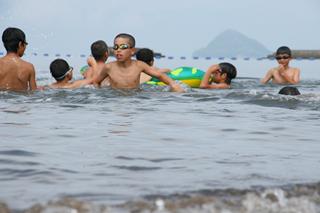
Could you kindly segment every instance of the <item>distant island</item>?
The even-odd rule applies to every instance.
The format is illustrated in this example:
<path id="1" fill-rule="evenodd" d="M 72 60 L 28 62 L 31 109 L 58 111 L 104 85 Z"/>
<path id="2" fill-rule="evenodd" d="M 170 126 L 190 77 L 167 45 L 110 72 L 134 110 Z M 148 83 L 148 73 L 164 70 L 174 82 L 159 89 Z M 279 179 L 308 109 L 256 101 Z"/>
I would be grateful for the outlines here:
<path id="1" fill-rule="evenodd" d="M 220 34 L 215 38 L 205 47 L 195 51 L 193 54 L 194 57 L 265 57 L 271 53 L 271 51 L 267 49 L 264 45 L 253 39 L 248 37 L 241 33 L 237 31 L 233 30 L 226 30 Z"/>

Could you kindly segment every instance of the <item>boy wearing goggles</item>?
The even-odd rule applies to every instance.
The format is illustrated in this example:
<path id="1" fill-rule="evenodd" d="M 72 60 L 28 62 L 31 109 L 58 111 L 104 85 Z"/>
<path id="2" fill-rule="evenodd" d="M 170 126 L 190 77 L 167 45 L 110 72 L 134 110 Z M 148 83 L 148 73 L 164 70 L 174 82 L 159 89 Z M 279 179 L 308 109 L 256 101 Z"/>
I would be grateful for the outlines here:
<path id="1" fill-rule="evenodd" d="M 200 84 L 199 88 L 204 89 L 227 89 L 231 88 L 231 83 L 232 79 L 236 78 L 237 74 L 237 71 L 235 66 L 229 63 L 225 62 L 217 64 L 216 64 L 209 67 L 204 76 Z"/>
<path id="2" fill-rule="evenodd" d="M 278 62 L 279 66 L 274 68 L 270 69 L 265 76 L 261 81 L 262 84 L 265 84 L 271 80 L 272 80 L 272 83 L 281 84 L 298 84 L 300 80 L 300 69 L 291 67 L 289 65 L 290 60 L 292 59 L 291 55 L 291 51 L 288 47 L 284 46 L 281 46 L 276 52 L 276 57 L 275 57 Z"/>
<path id="3" fill-rule="evenodd" d="M 53 78 L 54 77 L 56 81 L 56 82 L 48 86 L 50 88 L 56 89 L 63 88 L 70 88 L 72 84 L 72 82 L 69 82 L 72 80 L 73 74 L 73 68 L 69 66 L 69 65 L 65 60 L 61 59 L 56 59 L 50 63 L 50 72 Z"/>
<path id="4" fill-rule="evenodd" d="M 97 66 L 96 60 L 91 56 L 88 61 L 89 66 L 91 66 L 95 73 L 100 73 L 92 79 L 92 83 L 100 85 L 103 80 L 108 76 L 110 80 L 110 87 L 117 89 L 135 89 L 139 88 L 140 82 L 140 76 L 142 72 L 159 79 L 171 87 L 171 90 L 177 92 L 183 92 L 184 90 L 170 78 L 164 74 L 159 72 L 154 68 L 141 61 L 133 60 L 132 57 L 135 53 L 135 40 L 133 36 L 128 34 L 123 33 L 117 35 L 114 40 L 114 54 L 117 60 L 106 64 L 102 66 Z"/>

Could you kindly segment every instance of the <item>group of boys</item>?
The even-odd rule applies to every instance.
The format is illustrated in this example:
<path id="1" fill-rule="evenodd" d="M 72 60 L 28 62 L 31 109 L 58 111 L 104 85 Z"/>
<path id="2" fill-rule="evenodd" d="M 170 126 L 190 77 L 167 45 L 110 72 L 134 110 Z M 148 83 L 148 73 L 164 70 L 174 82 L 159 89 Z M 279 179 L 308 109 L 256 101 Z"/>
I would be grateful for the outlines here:
<path id="1" fill-rule="evenodd" d="M 129 34 L 122 33 L 115 36 L 113 50 L 116 61 L 106 63 L 109 55 L 107 44 L 101 40 L 94 42 L 91 46 L 91 55 L 87 61 L 89 67 L 84 75 L 84 79 L 71 82 L 73 74 L 73 70 L 64 59 L 55 59 L 50 65 L 50 71 L 52 76 L 57 80 L 48 87 L 52 88 L 61 88 L 72 89 L 82 87 L 86 85 L 103 86 L 107 86 L 118 89 L 134 89 L 139 88 L 141 75 L 156 77 L 169 86 L 173 92 L 184 92 L 181 86 L 163 73 L 171 71 L 167 69 L 160 69 L 153 67 L 153 54 L 149 64 L 146 60 L 133 60 L 132 56 L 136 54 L 135 43 L 134 37 Z M 10 90 L 17 91 L 36 90 L 37 86 L 35 78 L 35 70 L 33 65 L 21 59 L 27 46 L 26 37 L 23 31 L 17 28 L 7 28 L 3 33 L 2 40 L 7 53 L 4 57 L 0 58 L 0 90 Z M 289 62 L 292 58 L 290 49 L 287 47 L 281 47 L 276 51 L 276 56 L 279 66 L 268 71 L 266 75 L 260 82 L 264 84 L 271 80 L 273 83 L 284 84 L 297 84 L 300 80 L 300 69 L 289 67 Z M 220 63 L 209 67 L 200 85 L 200 88 L 215 89 L 219 89 L 230 88 L 231 80 L 236 77 L 236 68 L 232 65 L 228 63 Z M 137 53 L 137 59 L 142 55 L 142 59 L 144 52 Z"/>

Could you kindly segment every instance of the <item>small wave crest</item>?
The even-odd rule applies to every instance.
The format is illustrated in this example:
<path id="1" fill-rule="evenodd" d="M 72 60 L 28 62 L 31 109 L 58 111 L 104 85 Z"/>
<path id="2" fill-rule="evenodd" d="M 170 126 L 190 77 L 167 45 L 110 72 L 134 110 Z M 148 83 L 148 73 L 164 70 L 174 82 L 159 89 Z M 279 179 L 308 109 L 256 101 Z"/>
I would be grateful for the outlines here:
<path id="1" fill-rule="evenodd" d="M 108 205 L 104 204 L 99 204 L 92 202 L 86 200 L 92 200 L 90 194 L 85 194 L 86 199 L 84 201 L 82 196 L 69 197 L 65 197 L 50 201 L 46 204 L 35 204 L 24 212 L 38 212 L 56 212 L 65 213 L 69 212 L 90 213 L 121 213 L 126 212 L 149 213 L 153 212 L 170 213 L 206 213 L 208 212 L 223 213 L 227 212 L 232 213 L 251 213 L 255 212 L 270 213 L 316 213 L 320 211 L 320 183 L 312 183 L 310 184 L 298 184 L 279 187 L 267 187 L 269 188 L 256 187 L 252 189 L 242 189 L 202 190 L 180 194 L 164 195 L 151 195 L 121 204 Z M 0 212 L 9 212 L 8 206 L 4 203 L 0 204 Z"/>

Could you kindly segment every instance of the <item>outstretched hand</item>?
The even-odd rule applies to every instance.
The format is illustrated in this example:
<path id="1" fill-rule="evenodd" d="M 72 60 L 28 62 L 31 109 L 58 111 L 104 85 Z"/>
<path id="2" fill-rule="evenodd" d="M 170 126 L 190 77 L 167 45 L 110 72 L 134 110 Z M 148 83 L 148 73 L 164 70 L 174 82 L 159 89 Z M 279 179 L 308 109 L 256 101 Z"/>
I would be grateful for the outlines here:
<path id="1" fill-rule="evenodd" d="M 179 85 L 180 84 L 174 83 L 175 84 L 171 85 L 171 91 L 173 92 L 177 92 L 182 93 L 186 91 Z"/>

